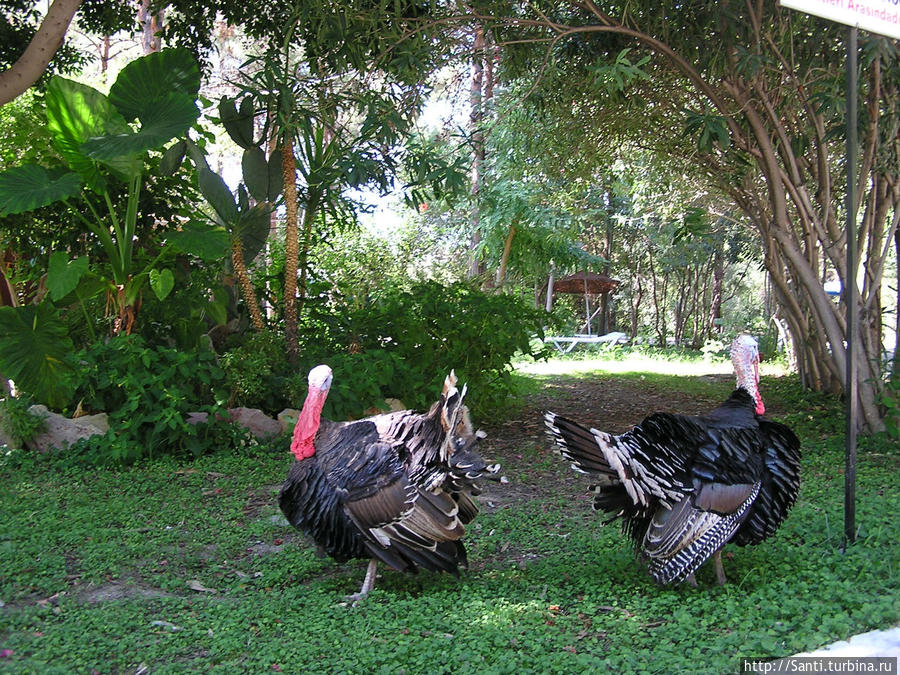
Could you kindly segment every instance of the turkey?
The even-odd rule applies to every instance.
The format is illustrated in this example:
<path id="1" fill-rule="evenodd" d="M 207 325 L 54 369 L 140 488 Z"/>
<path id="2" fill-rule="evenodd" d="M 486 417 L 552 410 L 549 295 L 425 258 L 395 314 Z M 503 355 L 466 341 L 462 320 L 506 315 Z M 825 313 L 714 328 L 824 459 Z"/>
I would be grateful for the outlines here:
<path id="1" fill-rule="evenodd" d="M 545 426 L 561 452 L 575 470 L 598 477 L 594 507 L 623 519 L 623 531 L 630 536 L 646 561 L 650 575 L 661 585 L 686 581 L 695 585 L 693 574 L 712 555 L 719 584 L 726 583 L 720 550 L 729 540 L 741 546 L 760 543 L 776 531 L 796 499 L 799 488 L 800 450 L 798 437 L 786 426 L 762 417 L 765 410 L 759 391 L 759 354 L 756 340 L 743 334 L 732 343 L 731 354 L 737 378 L 737 388 L 721 406 L 701 417 L 656 412 L 624 434 L 616 435 L 588 428 L 551 412 L 545 414 Z"/>
<path id="2" fill-rule="evenodd" d="M 337 424 L 320 417 L 332 380 L 332 370 L 323 364 L 309 372 L 309 390 L 293 433 L 291 450 L 295 458 L 279 494 L 279 506 L 290 523 L 311 537 L 321 550 L 341 562 L 355 558 L 371 559 L 360 592 L 348 598 L 356 603 L 373 588 L 378 560 L 396 570 L 415 573 L 419 568 L 458 574 L 458 567 L 468 564 L 462 540 L 465 526 L 479 511 L 473 497 L 480 493 L 476 480 L 483 478 L 500 480 L 499 465 L 486 465 L 476 450 L 483 433 L 474 431 L 464 402 L 465 388 L 458 390 L 453 372 L 446 379 L 441 397 L 426 414 L 405 410 Z"/>

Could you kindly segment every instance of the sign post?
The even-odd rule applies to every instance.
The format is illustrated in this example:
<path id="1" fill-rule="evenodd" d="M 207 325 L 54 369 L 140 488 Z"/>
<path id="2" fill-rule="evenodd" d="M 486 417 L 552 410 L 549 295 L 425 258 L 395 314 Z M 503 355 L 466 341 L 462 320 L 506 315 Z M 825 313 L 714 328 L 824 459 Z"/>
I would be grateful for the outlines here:
<path id="1" fill-rule="evenodd" d="M 844 544 L 854 542 L 856 534 L 855 513 L 858 395 L 857 355 L 858 331 L 857 244 L 856 224 L 857 206 L 856 200 L 857 178 L 856 173 L 857 151 L 857 107 L 858 91 L 857 72 L 858 28 L 895 38 L 900 38 L 900 5 L 890 0 L 780 0 L 781 5 L 850 26 L 847 42 L 846 85 L 847 110 L 846 115 L 847 187 L 846 210 L 846 275 L 844 281 L 844 297 L 846 304 L 846 366 L 845 503 Z"/>

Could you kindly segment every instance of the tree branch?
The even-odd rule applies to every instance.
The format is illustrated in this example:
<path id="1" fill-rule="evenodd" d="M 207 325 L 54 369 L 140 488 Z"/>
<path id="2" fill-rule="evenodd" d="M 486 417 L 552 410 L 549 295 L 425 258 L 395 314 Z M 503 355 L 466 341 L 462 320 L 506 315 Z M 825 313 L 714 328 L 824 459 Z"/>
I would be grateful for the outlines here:
<path id="1" fill-rule="evenodd" d="M 53 0 L 48 12 L 35 35 L 23 54 L 10 68 L 0 73 L 0 106 L 10 102 L 23 93 L 39 79 L 62 44 L 66 32 L 82 0 Z"/>

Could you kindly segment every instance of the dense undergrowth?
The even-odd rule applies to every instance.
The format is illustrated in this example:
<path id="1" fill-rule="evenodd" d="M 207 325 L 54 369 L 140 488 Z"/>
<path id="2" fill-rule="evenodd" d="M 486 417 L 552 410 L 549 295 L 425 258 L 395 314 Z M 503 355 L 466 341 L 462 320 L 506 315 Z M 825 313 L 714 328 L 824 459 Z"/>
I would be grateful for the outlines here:
<path id="1" fill-rule="evenodd" d="M 900 453 L 884 436 L 860 439 L 856 544 L 842 547 L 843 465 L 842 411 L 833 399 L 801 392 L 794 378 L 767 379 L 767 402 L 800 434 L 804 450 L 803 486 L 798 503 L 776 537 L 757 547 L 726 549 L 727 586 L 715 587 L 711 570 L 700 569 L 700 588 L 659 589 L 636 564 L 626 539 L 592 513 L 582 486 L 541 440 L 523 435 L 512 450 L 498 445 L 511 485 L 497 487 L 483 497 L 484 510 L 466 537 L 471 568 L 459 578 L 422 574 L 413 578 L 385 570 L 374 592 L 357 608 L 342 606 L 342 596 L 358 589 L 364 566 L 322 559 L 282 521 L 274 495 L 289 463 L 284 444 L 240 447 L 181 463 L 169 457 L 142 461 L 130 468 L 86 469 L 68 466 L 65 459 L 7 455 L 0 466 L 0 652 L 0 670 L 14 673 L 133 672 L 146 666 L 149 672 L 347 672 L 562 673 L 600 671 L 631 673 L 736 673 L 740 656 L 777 658 L 900 621 L 900 521 L 895 508 L 900 496 Z M 716 399 L 728 391 L 729 381 L 641 374 L 593 375 L 607 386 L 639 386 Z M 527 405 L 513 410 L 514 422 L 490 430 L 495 438 L 535 422 Z M 526 378 L 532 396 L 551 379 Z"/>

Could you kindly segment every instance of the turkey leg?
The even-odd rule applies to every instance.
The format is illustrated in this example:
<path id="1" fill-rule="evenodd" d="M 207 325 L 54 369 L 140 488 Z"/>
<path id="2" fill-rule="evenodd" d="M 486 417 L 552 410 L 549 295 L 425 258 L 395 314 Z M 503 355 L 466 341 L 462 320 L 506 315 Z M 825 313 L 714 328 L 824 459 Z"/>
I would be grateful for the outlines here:
<path id="1" fill-rule="evenodd" d="M 721 556 L 721 550 L 720 550 L 713 554 L 713 559 L 716 576 L 718 584 L 722 587 L 726 582 L 726 578 Z"/>
<path id="2" fill-rule="evenodd" d="M 363 598 L 374 588 L 377 569 L 377 560 L 373 557 L 369 562 L 363 584 L 359 592 L 346 597 L 346 600 L 355 605 Z"/>

